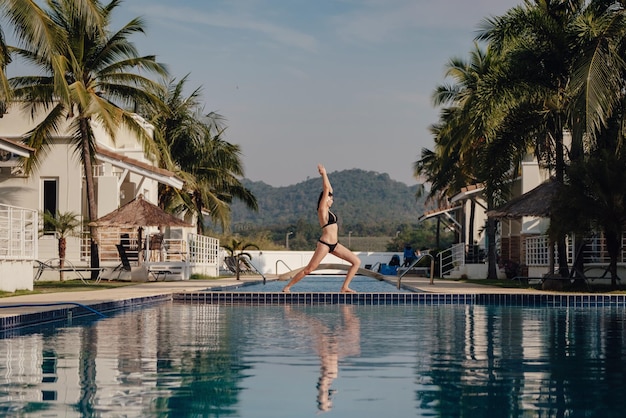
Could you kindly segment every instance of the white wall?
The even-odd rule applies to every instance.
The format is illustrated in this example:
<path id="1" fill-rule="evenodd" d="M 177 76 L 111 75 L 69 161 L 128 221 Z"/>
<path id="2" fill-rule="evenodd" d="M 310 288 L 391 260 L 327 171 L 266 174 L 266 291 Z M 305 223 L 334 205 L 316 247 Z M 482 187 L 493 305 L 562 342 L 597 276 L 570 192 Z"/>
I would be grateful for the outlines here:
<path id="1" fill-rule="evenodd" d="M 307 265 L 314 252 L 312 251 L 245 251 L 252 256 L 252 264 L 263 274 L 279 275 L 303 267 Z M 389 263 L 393 255 L 397 253 L 402 263 L 403 259 L 403 253 L 399 252 L 355 252 L 361 261 L 361 267 L 365 268 L 367 264 L 374 266 L 377 263 Z M 323 264 L 348 264 L 347 262 L 329 253 L 321 262 Z"/>

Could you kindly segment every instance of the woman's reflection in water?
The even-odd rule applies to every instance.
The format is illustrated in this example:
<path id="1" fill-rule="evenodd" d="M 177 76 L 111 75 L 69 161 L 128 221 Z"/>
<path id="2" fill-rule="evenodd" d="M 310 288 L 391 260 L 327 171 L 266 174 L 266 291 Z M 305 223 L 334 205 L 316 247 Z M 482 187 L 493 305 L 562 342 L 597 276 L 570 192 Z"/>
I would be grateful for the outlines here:
<path id="1" fill-rule="evenodd" d="M 332 397 L 337 391 L 331 388 L 334 379 L 338 377 L 339 360 L 347 357 L 360 355 L 360 323 L 358 318 L 354 313 L 353 306 L 347 305 L 340 306 L 342 317 L 328 320 L 322 316 L 317 318 L 293 306 L 285 305 L 285 310 L 287 317 L 298 322 L 299 327 L 293 327 L 296 329 L 306 325 L 307 336 L 312 338 L 314 347 L 320 358 L 320 375 L 317 385 L 317 401 L 318 409 L 322 412 L 329 411 L 332 407 Z"/>

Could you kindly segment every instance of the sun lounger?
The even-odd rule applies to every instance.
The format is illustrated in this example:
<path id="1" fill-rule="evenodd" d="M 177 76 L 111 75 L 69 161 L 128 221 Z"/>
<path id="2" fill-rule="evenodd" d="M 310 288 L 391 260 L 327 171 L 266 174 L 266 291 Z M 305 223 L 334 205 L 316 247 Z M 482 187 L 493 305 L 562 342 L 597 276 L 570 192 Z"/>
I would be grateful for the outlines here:
<path id="1" fill-rule="evenodd" d="M 57 258 L 44 261 L 36 260 L 37 269 L 32 280 L 39 281 L 45 270 L 55 271 L 60 273 L 62 272 L 75 273 L 83 283 L 98 283 L 101 279 L 101 273 L 106 269 L 103 267 L 75 266 L 68 260 L 64 260 L 63 264 L 65 265 L 61 268 L 60 264 L 61 259 Z M 86 272 L 94 272 L 94 271 L 98 273 L 95 280 L 92 282 L 87 281 L 85 276 L 81 273 Z"/>

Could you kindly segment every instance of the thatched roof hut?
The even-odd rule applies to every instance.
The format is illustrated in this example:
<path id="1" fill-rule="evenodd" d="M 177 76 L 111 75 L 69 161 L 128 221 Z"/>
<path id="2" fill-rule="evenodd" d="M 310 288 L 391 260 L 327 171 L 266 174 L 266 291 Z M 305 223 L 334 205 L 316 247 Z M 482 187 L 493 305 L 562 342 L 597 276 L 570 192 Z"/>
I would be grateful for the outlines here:
<path id="1" fill-rule="evenodd" d="M 192 225 L 164 211 L 157 206 L 143 199 L 143 195 L 139 195 L 138 197 L 108 214 L 103 216 L 95 221 L 96 226 L 138 227 L 159 226 L 192 227 Z"/>
<path id="2" fill-rule="evenodd" d="M 510 200 L 510 201 L 498 208 L 487 212 L 488 217 L 499 218 L 520 218 L 526 216 L 544 217 L 546 218 L 550 217 L 551 213 L 552 204 L 561 186 L 559 182 L 552 178 L 530 191 Z"/>

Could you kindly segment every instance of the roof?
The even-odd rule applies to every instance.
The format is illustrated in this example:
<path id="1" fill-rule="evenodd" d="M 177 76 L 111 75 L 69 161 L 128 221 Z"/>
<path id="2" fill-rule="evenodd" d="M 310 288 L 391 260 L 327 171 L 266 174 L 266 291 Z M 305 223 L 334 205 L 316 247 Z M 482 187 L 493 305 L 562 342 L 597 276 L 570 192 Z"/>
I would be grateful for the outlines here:
<path id="1" fill-rule="evenodd" d="M 0 149 L 18 155 L 22 157 L 30 157 L 31 153 L 35 151 L 34 149 L 18 141 L 0 137 Z"/>
<path id="2" fill-rule="evenodd" d="M 552 178 L 530 191 L 510 200 L 510 201 L 498 208 L 487 212 L 487 217 L 502 218 L 520 218 L 526 216 L 544 217 L 546 218 L 551 216 L 552 203 L 558 192 L 560 187 L 560 183 Z"/>
<path id="3" fill-rule="evenodd" d="M 183 181 L 172 172 L 123 155 L 99 146 L 96 149 L 96 155 L 99 160 L 109 163 L 114 166 L 124 169 L 128 169 L 130 171 L 143 176 L 178 189 L 181 189 L 183 185 Z"/>
<path id="4" fill-rule="evenodd" d="M 441 207 L 425 212 L 422 216 L 419 217 L 419 221 L 420 221 L 436 216 L 449 213 L 457 210 L 462 208 L 462 205 L 455 205 L 451 206 Z"/>
<path id="5" fill-rule="evenodd" d="M 473 185 L 469 185 L 462 188 L 457 194 L 453 196 L 450 200 L 453 203 L 471 198 L 473 195 L 481 193 L 484 189 L 484 184 L 474 184 Z"/>
<path id="6" fill-rule="evenodd" d="M 160 226 L 192 227 L 192 225 L 166 212 L 159 207 L 143 199 L 143 194 L 139 196 L 126 204 L 96 220 L 94 224 L 100 226 L 131 226 L 135 227 Z"/>

